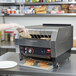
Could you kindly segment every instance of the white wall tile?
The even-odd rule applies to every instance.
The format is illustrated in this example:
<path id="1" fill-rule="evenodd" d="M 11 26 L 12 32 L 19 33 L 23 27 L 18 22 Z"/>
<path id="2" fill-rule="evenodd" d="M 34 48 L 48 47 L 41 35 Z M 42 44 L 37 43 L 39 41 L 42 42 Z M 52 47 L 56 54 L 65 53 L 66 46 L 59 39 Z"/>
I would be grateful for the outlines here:
<path id="1" fill-rule="evenodd" d="M 3 19 L 4 18 L 0 17 L 0 24 L 3 23 Z"/>

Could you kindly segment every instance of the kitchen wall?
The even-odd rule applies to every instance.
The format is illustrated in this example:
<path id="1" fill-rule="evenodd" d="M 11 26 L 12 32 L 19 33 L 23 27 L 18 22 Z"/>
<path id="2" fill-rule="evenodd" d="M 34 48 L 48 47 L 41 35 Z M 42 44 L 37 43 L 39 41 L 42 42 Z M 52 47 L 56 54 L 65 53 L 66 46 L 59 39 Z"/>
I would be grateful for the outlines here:
<path id="1" fill-rule="evenodd" d="M 44 23 L 57 23 L 55 24 L 59 23 L 63 24 L 61 23 L 68 24 L 72 24 L 74 27 L 74 37 L 76 40 L 76 17 L 5 17 L 5 22 L 8 23 L 12 23 L 10 22 L 14 23 L 12 22 L 17 23 L 21 25 L 26 26 L 36 25 L 40 25 Z"/>
<path id="2" fill-rule="evenodd" d="M 4 18 L 0 17 L 0 23 L 3 23 L 3 19 Z"/>

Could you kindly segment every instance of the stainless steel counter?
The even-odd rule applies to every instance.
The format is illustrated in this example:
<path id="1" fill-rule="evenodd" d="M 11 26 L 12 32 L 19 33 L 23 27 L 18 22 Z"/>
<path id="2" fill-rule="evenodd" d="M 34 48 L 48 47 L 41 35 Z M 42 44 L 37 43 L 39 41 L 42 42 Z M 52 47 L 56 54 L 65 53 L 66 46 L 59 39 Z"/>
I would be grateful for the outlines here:
<path id="1" fill-rule="evenodd" d="M 15 43 L 13 42 L 8 42 L 2 41 L 4 42 L 0 42 L 0 56 L 8 52 L 16 52 Z"/>
<path id="2" fill-rule="evenodd" d="M 19 65 L 13 68 L 9 69 L 6 69 L 0 70 L 0 74 L 16 74 L 21 75 L 19 74 L 24 75 L 38 76 L 76 76 L 76 54 L 72 54 L 70 58 L 68 59 L 70 60 L 66 60 L 64 64 L 63 62 L 63 66 L 62 64 L 59 68 L 47 71 L 45 70 L 35 69 L 33 68 L 21 67 Z M 9 52 L 7 53 L 2 56 L 0 56 L 0 60 L 11 60 L 15 61 L 19 64 L 19 54 L 17 53 L 11 53 Z"/>
<path id="3" fill-rule="evenodd" d="M 0 48 L 11 48 L 15 49 L 15 43 L 13 42 L 8 42 L 2 41 L 4 42 L 0 42 Z"/>

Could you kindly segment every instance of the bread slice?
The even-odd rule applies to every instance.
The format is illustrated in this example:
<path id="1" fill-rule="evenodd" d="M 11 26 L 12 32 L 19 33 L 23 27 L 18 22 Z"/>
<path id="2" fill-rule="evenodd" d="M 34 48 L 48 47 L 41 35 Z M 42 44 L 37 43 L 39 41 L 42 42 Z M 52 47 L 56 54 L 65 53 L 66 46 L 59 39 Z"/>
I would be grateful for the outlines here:
<path id="1" fill-rule="evenodd" d="M 27 60 L 24 64 L 24 65 L 30 66 L 34 66 L 34 65 L 36 62 L 36 60 L 32 59 Z"/>
<path id="2" fill-rule="evenodd" d="M 40 66 L 40 68 L 43 68 L 50 69 L 50 65 L 43 65 L 45 66 Z"/>
<path id="3" fill-rule="evenodd" d="M 39 66 L 47 65 L 49 63 L 46 61 L 41 61 L 38 63 L 38 67 Z"/>

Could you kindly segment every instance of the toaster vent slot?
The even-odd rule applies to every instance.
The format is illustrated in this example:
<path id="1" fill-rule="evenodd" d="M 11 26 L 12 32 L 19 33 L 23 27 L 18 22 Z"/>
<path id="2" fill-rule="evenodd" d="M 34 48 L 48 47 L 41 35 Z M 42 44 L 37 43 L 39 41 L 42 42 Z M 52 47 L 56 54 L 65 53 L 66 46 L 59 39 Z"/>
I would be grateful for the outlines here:
<path id="1" fill-rule="evenodd" d="M 51 35 L 46 36 L 48 35 L 39 35 L 31 34 L 31 38 L 36 39 L 42 39 L 46 40 L 47 39 L 51 40 Z"/>
<path id="2" fill-rule="evenodd" d="M 47 40 L 51 40 L 51 32 L 49 30 L 41 29 L 29 29 L 29 33 L 32 39 L 42 39 Z"/>

